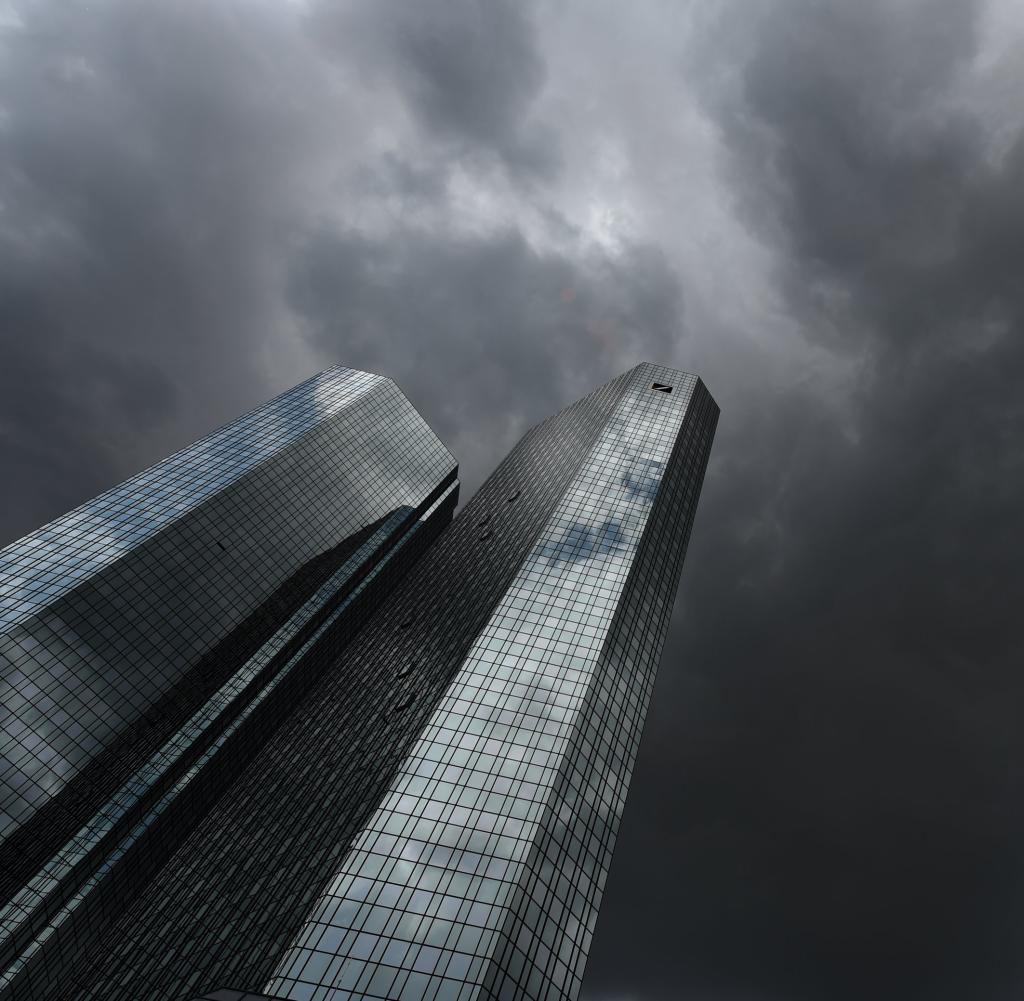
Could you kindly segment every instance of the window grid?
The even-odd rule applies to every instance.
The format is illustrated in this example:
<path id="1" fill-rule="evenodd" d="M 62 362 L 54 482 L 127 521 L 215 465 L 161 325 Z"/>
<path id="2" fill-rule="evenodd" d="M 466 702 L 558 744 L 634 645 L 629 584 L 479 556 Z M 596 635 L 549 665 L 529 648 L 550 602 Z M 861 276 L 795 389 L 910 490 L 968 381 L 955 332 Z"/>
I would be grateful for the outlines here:
<path id="1" fill-rule="evenodd" d="M 14 996 L 51 977 L 58 982 L 96 928 L 120 914 L 129 889 L 139 889 L 223 782 L 239 752 L 224 753 L 203 782 L 183 781 L 229 742 L 259 743 L 262 734 L 238 732 L 250 714 L 282 709 L 295 696 L 281 684 L 266 705 L 260 695 L 279 661 L 339 601 L 345 613 L 333 628 L 351 632 L 371 608 L 362 591 L 394 584 L 368 579 L 397 545 L 410 553 L 396 562 L 405 568 L 423 544 L 402 542 L 446 483 L 456 483 L 454 459 L 389 379 L 335 367 L 325 372 L 0 552 L 0 880 L 7 903 L 0 910 L 0 985 L 14 984 Z M 132 863 L 112 872 L 133 823 Z M 426 534 L 450 518 L 456 497 L 449 495 Z M 310 679 L 316 658 L 306 657 L 296 676 Z"/>
<path id="2" fill-rule="evenodd" d="M 531 429 L 448 528 L 457 489 L 453 460 L 387 380 L 191 508 L 25 621 L 34 634 L 16 649 L 40 693 L 23 725 L 72 733 L 81 702 L 109 720 L 110 732 L 89 724 L 55 751 L 74 764 L 73 775 L 43 740 L 37 748 L 59 781 L 4 846 L 16 846 L 23 831 L 73 833 L 105 806 L 125 809 L 99 870 L 48 917 L 11 996 L 83 1001 L 256 996 L 287 966 L 301 997 L 568 998 L 577 996 L 718 411 L 698 379 L 643 364 Z M 146 606 L 162 573 L 177 581 L 199 580 L 204 601 L 167 593 L 157 631 L 124 629 L 125 619 Z M 327 922 L 317 909 L 347 875 L 354 879 Z M 122 668 L 133 661 L 154 663 L 156 678 L 141 678 Z M 346 517 L 357 531 L 332 546 Z M 672 395 L 652 390 L 654 381 L 673 385 Z M 59 673 L 76 656 L 86 668 Z M 386 826 L 374 819 L 387 801 Z"/>
<path id="3" fill-rule="evenodd" d="M 593 448 L 392 784 L 265 990 L 294 1001 L 358 998 L 574 997 L 577 992 L 662 642 L 685 543 L 685 533 L 669 532 L 665 514 L 679 518 L 679 487 L 702 473 L 707 451 L 694 437 L 690 406 L 698 380 L 652 366 L 636 375 Z M 673 396 L 649 391 L 653 376 L 675 375 Z M 671 489 L 662 483 L 670 457 L 675 459 Z M 650 515 L 659 494 L 665 495 L 656 516 Z"/>
<path id="4" fill-rule="evenodd" d="M 332 665 L 174 853 L 141 898 L 127 908 L 95 954 L 73 997 L 108 1001 L 199 994 L 231 985 L 259 993 L 340 863 L 345 851 L 384 794 L 472 645 L 596 440 L 629 379 L 623 376 L 529 431 L 455 520 L 389 593 L 349 646 L 323 649 Z M 495 537 L 480 543 L 475 522 L 489 515 Z M 412 695 L 416 697 L 407 711 L 394 711 Z M 514 504 L 507 500 L 518 488 L 523 492 Z M 415 671 L 398 678 L 413 659 Z"/>

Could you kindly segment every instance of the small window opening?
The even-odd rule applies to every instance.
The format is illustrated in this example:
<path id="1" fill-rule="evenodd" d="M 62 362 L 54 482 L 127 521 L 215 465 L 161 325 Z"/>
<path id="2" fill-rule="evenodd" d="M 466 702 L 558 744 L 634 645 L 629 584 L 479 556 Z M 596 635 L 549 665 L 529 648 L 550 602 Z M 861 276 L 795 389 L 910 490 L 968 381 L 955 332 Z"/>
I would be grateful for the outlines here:
<path id="1" fill-rule="evenodd" d="M 521 495 L 521 490 L 517 490 L 507 497 L 507 502 L 511 503 L 517 500 Z"/>
<path id="2" fill-rule="evenodd" d="M 482 541 L 489 539 L 494 535 L 493 530 L 487 529 L 479 535 L 479 539 Z"/>
<path id="3" fill-rule="evenodd" d="M 411 674 L 416 667 L 416 661 L 411 661 L 408 665 L 398 672 L 396 676 L 398 679 L 404 678 Z"/>
<path id="4" fill-rule="evenodd" d="M 224 545 L 220 540 L 216 540 L 216 544 L 222 552 L 227 552 L 227 548 Z"/>
<path id="5" fill-rule="evenodd" d="M 490 517 L 489 515 L 486 515 L 480 519 L 477 523 L 477 527 L 482 527 L 488 524 Z"/>
<path id="6" fill-rule="evenodd" d="M 673 387 L 669 385 L 655 382 L 651 384 L 651 389 L 655 391 L 669 394 L 672 393 Z"/>
<path id="7" fill-rule="evenodd" d="M 416 616 L 414 612 L 408 616 L 401 622 L 399 627 L 402 629 L 406 629 L 413 625 L 416 620 Z"/>
<path id="8" fill-rule="evenodd" d="M 405 701 L 394 706 L 394 712 L 404 712 L 413 704 L 415 697 L 414 695 L 410 695 Z"/>

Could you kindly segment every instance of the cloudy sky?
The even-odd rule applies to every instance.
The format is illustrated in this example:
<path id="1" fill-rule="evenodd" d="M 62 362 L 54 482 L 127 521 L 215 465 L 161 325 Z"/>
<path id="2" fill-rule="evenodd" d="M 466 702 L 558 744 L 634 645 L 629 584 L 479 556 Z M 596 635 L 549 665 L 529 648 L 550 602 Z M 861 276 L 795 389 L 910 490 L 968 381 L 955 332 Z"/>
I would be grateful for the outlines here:
<path id="1" fill-rule="evenodd" d="M 0 542 L 7 542 L 324 366 L 337 362 L 394 376 L 461 460 L 467 497 L 527 426 L 644 358 L 692 370 L 703 377 L 723 410 L 670 638 L 588 972 L 586 1001 L 946 1001 L 1008 1001 L 1024 994 L 1024 772 L 1021 513 L 1024 479 L 1024 9 L 1017 0 L 418 0 L 414 3 L 232 0 L 0 2 Z"/>

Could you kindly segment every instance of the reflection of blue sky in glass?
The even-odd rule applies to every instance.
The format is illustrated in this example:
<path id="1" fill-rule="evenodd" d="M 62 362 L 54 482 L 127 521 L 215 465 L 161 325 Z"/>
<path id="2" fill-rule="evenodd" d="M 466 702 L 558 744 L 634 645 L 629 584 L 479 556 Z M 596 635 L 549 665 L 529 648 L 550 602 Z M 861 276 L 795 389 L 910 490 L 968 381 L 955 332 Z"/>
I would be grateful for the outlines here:
<path id="1" fill-rule="evenodd" d="M 31 614 L 209 497 L 259 466 L 267 459 L 384 380 L 380 376 L 336 367 L 314 376 L 278 398 L 218 430 L 0 551 L 0 627 L 4 627 Z"/>
<path id="2" fill-rule="evenodd" d="M 369 822 L 266 988 L 268 993 L 300 1001 L 363 995 L 414 1000 L 442 985 L 438 998 L 474 997 L 524 875 L 527 855 L 537 840 L 539 824 L 590 685 L 690 396 L 683 385 L 668 404 L 636 382 L 627 392 L 431 718 L 383 802 Z"/>

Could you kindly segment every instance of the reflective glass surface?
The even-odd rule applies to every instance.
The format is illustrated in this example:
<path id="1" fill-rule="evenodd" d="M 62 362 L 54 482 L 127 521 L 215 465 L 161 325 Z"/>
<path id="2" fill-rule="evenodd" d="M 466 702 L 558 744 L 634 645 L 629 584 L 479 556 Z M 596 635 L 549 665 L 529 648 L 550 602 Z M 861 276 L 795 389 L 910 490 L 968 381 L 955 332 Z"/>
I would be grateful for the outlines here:
<path id="1" fill-rule="evenodd" d="M 260 992 L 353 841 L 385 794 L 394 777 L 593 446 L 627 382 L 622 377 L 528 432 L 453 523 L 427 548 L 405 575 L 384 585 L 370 618 L 346 647 L 323 646 L 322 658 L 331 664 L 160 870 L 143 895 L 127 906 L 83 976 L 76 998 L 115 1001 L 143 998 L 186 998 L 226 987 Z"/>
<path id="2" fill-rule="evenodd" d="M 634 370 L 601 431 L 374 813 L 267 986 L 265 993 L 298 1001 L 357 998 L 573 998 L 578 991 L 603 884 L 711 440 L 717 410 L 696 377 L 647 364 Z M 671 385 L 671 395 L 653 386 Z"/>
<path id="3" fill-rule="evenodd" d="M 35 612 L 138 545 L 208 497 L 236 481 L 384 380 L 377 375 L 335 367 L 322 373 L 28 535 L 0 550 L 0 626 L 5 627 Z"/>
<path id="4" fill-rule="evenodd" d="M 0 871 L 5 903 L 0 906 L 0 989 L 18 997 L 55 996 L 53 983 L 68 980 L 76 956 L 172 851 L 326 664 L 316 653 L 323 643 L 351 635 L 371 609 L 370 594 L 407 566 L 424 525 L 430 538 L 449 519 L 457 497 L 455 461 L 391 381 L 366 373 L 332 368 L 0 553 L 2 697 Z"/>
<path id="5" fill-rule="evenodd" d="M 717 419 L 717 406 L 695 376 L 644 363 L 528 431 L 453 522 L 458 490 L 454 460 L 389 380 L 332 369 L 237 424 L 274 444 L 266 448 L 227 428 L 153 481 L 153 522 L 125 485 L 111 492 L 108 508 L 130 523 L 107 551 L 90 527 L 65 585 L 48 592 L 19 567 L 36 546 L 15 547 L 10 595 L 19 608 L 0 635 L 13 711 L 4 723 L 8 824 L 1 851 L 0 998 L 114 1001 L 259 998 L 573 998 L 577 995 Z M 61 560 L 50 551 L 36 567 L 46 577 Z"/>

